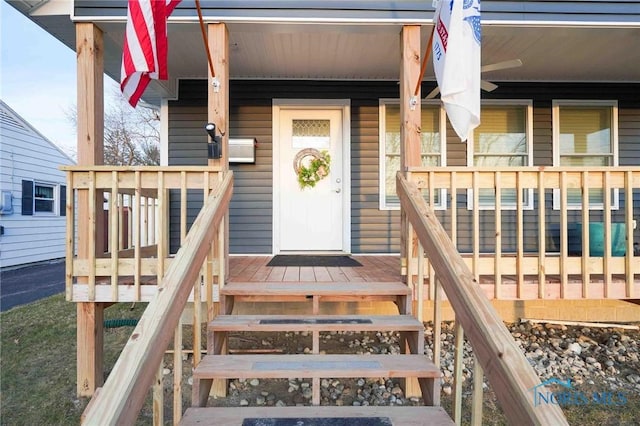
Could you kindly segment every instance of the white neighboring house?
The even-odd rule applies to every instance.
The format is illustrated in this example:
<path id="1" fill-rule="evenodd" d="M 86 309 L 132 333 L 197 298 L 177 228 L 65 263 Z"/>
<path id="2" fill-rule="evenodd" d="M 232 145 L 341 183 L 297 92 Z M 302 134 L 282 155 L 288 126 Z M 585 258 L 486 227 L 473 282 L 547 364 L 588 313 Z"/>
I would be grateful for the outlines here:
<path id="1" fill-rule="evenodd" d="M 64 258 L 65 254 L 66 224 L 65 210 L 66 196 L 66 175 L 58 168 L 63 165 L 73 165 L 74 161 L 3 102 L 0 100 L 0 227 L 0 268 L 50 260 Z"/>

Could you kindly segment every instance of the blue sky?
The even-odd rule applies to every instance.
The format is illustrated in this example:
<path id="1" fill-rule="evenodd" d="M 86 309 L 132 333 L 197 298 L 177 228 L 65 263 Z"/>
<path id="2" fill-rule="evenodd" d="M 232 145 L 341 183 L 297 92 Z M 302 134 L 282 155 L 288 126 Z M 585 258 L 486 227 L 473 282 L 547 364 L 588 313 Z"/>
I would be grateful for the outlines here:
<path id="1" fill-rule="evenodd" d="M 64 45 L 2 0 L 0 0 L 0 98 L 41 133 L 69 154 L 75 153 L 76 133 L 67 116 L 69 111 L 76 103 L 76 67 L 75 52 Z M 105 78 L 105 92 L 111 93 L 117 85 L 110 78 Z"/>

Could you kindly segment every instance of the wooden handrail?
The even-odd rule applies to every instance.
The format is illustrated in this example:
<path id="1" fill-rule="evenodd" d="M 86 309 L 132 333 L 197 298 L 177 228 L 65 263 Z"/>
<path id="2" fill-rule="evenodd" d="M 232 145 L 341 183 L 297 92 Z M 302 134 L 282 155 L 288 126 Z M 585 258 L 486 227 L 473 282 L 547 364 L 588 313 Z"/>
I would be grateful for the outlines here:
<path id="1" fill-rule="evenodd" d="M 175 259 L 169 267 L 159 287 L 157 297 L 149 303 L 100 392 L 96 394 L 83 415 L 83 425 L 111 425 L 134 424 L 162 359 L 180 319 L 190 293 L 209 251 L 221 219 L 226 214 L 232 193 L 233 181 L 233 173 L 228 171 L 218 187 L 209 195 L 177 254 Z"/>
<path id="2" fill-rule="evenodd" d="M 402 208 L 422 245 L 455 312 L 457 321 L 461 323 L 475 354 L 495 392 L 502 408 L 510 424 L 526 425 L 568 425 L 561 408 L 553 404 L 534 406 L 533 389 L 542 383 L 524 356 L 501 319 L 483 292 L 451 240 L 420 192 L 415 184 L 410 182 L 399 172 L 397 176 L 397 191 Z"/>

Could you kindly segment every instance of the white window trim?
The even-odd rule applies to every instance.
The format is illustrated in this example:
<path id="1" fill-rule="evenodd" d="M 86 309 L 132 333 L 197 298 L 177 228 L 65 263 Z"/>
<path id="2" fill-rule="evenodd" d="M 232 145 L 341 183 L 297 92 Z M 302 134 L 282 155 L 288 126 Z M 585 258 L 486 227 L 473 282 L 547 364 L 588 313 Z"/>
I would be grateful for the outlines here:
<path id="1" fill-rule="evenodd" d="M 533 166 L 533 101 L 520 99 L 503 99 L 499 100 L 483 100 L 481 106 L 526 106 L 526 126 L 525 131 L 527 146 L 527 167 Z M 467 142 L 467 167 L 474 167 L 474 136 L 472 131 Z M 533 188 L 526 189 L 527 195 L 522 207 L 523 210 L 534 210 L 534 192 Z M 467 189 L 467 210 L 473 210 L 473 189 Z M 517 210 L 517 203 L 513 204 L 509 204 L 501 203 L 501 210 Z M 493 205 L 480 205 L 478 210 L 495 210 L 495 204 Z"/>
<path id="2" fill-rule="evenodd" d="M 386 190 L 384 177 L 386 176 L 386 167 L 385 156 L 386 148 L 384 135 L 386 134 L 385 111 L 385 106 L 391 104 L 400 105 L 400 100 L 396 98 L 379 98 L 379 153 L 378 157 L 379 161 L 379 210 L 388 211 L 400 210 L 400 206 L 387 205 L 386 200 Z M 436 106 L 439 107 L 440 143 L 441 147 L 440 160 L 440 167 L 446 167 L 446 113 L 439 100 L 422 100 L 422 105 Z M 436 210 L 445 210 L 447 207 L 447 190 L 443 188 L 439 190 L 440 201 L 432 207 Z"/>
<path id="3" fill-rule="evenodd" d="M 33 180 L 32 207 L 32 216 L 59 216 L 60 185 L 56 183 L 49 182 L 36 180 Z M 52 211 L 50 212 L 36 211 L 36 186 L 44 186 L 53 188 Z"/>
<path id="4" fill-rule="evenodd" d="M 559 147 L 560 135 L 560 128 L 559 123 L 560 117 L 559 110 L 561 106 L 608 106 L 612 108 L 611 122 L 612 132 L 611 130 L 613 162 L 612 168 L 619 166 L 618 139 L 618 100 L 552 100 L 552 125 L 553 167 L 560 167 L 560 151 Z M 561 210 L 560 191 L 557 189 L 553 189 L 553 210 Z M 614 188 L 611 206 L 612 210 L 619 210 L 619 190 Z M 589 210 L 603 210 L 605 206 L 601 203 L 595 203 L 589 205 Z M 567 204 L 567 210 L 582 210 L 582 203 L 578 204 Z"/>

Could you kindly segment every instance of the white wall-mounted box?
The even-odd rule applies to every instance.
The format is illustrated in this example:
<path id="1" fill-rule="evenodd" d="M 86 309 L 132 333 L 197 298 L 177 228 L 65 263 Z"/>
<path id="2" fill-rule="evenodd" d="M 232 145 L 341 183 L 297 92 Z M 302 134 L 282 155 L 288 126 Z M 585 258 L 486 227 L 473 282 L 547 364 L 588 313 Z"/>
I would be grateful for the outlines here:
<path id="1" fill-rule="evenodd" d="M 257 142 L 255 138 L 229 138 L 229 163 L 255 163 L 255 153 Z"/>

